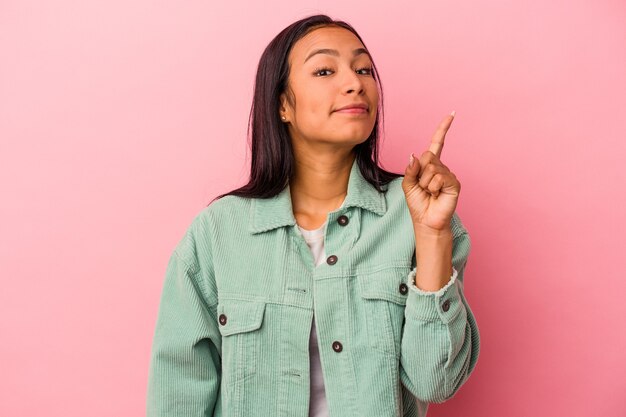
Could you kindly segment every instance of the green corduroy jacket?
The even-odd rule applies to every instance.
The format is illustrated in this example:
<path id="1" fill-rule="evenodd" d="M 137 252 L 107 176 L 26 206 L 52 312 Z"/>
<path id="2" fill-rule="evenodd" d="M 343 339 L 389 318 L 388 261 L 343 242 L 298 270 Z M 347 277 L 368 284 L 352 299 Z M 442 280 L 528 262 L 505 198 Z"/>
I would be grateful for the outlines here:
<path id="1" fill-rule="evenodd" d="M 425 416 L 429 402 L 440 403 L 454 396 L 477 365 L 480 344 L 478 327 L 463 292 L 463 276 L 470 249 L 470 239 L 456 212 L 452 218 L 454 275 L 442 289 L 433 292 L 421 291 L 412 280 L 415 274 L 415 236 L 399 177 L 390 182 L 382 194 L 363 178 L 355 160 L 351 170 L 346 198 L 343 207 L 328 213 L 324 244 L 328 262 L 315 267 L 313 258 L 293 215 L 289 186 L 272 199 L 255 199 L 227 196 L 211 203 L 197 214 L 173 252 L 166 269 L 150 362 L 147 398 L 147 416 L 284 417 L 308 417 L 310 394 L 309 339 L 313 319 L 316 325 L 321 363 L 330 417 L 397 416 Z"/>

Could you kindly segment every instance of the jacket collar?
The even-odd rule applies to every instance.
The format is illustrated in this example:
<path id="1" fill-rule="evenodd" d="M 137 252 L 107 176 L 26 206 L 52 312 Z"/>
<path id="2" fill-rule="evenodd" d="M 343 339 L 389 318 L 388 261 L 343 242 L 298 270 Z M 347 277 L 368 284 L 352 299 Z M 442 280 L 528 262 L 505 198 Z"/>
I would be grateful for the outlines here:
<path id="1" fill-rule="evenodd" d="M 263 232 L 284 226 L 292 226 L 296 225 L 296 220 L 293 213 L 289 183 L 283 190 L 274 197 L 266 198 L 253 198 L 250 208 L 250 221 L 249 231 L 252 233 L 258 233 Z M 378 215 L 383 215 L 386 211 L 386 202 L 384 194 L 378 192 L 375 187 L 366 180 L 362 175 L 358 166 L 356 157 L 350 171 L 347 194 L 343 205 L 344 209 L 351 207 L 359 207 L 370 211 Z"/>

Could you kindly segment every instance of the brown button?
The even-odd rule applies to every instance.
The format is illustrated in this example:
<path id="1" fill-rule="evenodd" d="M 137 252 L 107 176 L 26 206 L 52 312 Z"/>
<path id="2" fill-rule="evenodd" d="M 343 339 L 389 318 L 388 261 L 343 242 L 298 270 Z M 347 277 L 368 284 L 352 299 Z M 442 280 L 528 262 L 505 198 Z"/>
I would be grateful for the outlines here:
<path id="1" fill-rule="evenodd" d="M 450 306 L 450 300 L 445 300 L 442 305 L 442 308 L 444 312 L 447 312 L 449 310 Z"/>
<path id="2" fill-rule="evenodd" d="M 349 219 L 347 216 L 343 215 L 342 215 L 337 218 L 337 223 L 338 221 L 339 225 L 344 226 L 348 224 L 349 223 Z"/>
<path id="3" fill-rule="evenodd" d="M 401 283 L 399 287 L 399 290 L 402 295 L 403 295 L 407 294 L 408 290 L 408 286 L 404 283 Z"/>
<path id="4" fill-rule="evenodd" d="M 338 341 L 334 341 L 332 345 L 333 350 L 336 352 L 341 352 L 342 350 L 342 344 Z"/>
<path id="5" fill-rule="evenodd" d="M 219 322 L 221 325 L 225 325 L 227 321 L 227 316 L 224 314 L 220 314 L 219 318 Z"/>
<path id="6" fill-rule="evenodd" d="M 335 265 L 338 259 L 336 255 L 332 255 L 327 258 L 327 263 L 330 265 Z"/>

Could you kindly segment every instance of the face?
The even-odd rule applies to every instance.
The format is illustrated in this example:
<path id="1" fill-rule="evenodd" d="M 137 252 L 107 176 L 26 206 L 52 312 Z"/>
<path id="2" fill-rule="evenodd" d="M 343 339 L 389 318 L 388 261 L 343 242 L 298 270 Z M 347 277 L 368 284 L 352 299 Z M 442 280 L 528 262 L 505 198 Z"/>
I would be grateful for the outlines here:
<path id="1" fill-rule="evenodd" d="M 352 146 L 364 142 L 372 132 L 376 119 L 379 95 L 376 82 L 373 76 L 372 62 L 363 45 L 353 33 L 346 29 L 333 27 L 322 27 L 312 31 L 295 43 L 288 58 L 290 69 L 287 89 L 294 96 L 290 98 L 289 92 L 281 94 L 281 105 L 279 110 L 281 121 L 288 124 L 289 132 L 293 141 L 318 141 Z M 342 107 L 360 105 L 366 108 L 350 108 L 340 111 Z M 329 51 L 316 53 L 321 48 Z"/>

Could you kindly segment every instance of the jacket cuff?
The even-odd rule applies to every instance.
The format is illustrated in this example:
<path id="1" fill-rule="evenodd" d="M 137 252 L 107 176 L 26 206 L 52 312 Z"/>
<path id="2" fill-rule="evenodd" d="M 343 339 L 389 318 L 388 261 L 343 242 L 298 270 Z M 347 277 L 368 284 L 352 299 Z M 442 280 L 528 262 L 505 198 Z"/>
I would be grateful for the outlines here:
<path id="1" fill-rule="evenodd" d="M 454 266 L 452 268 L 453 272 L 451 277 L 447 284 L 442 288 L 436 291 L 426 291 L 419 288 L 415 285 L 416 267 L 411 271 L 407 278 L 407 284 L 409 288 L 409 294 L 406 305 L 406 314 L 411 317 L 426 321 L 440 320 L 445 323 L 452 321 L 463 307 L 461 298 L 459 292 L 457 280 L 458 272 Z"/>

